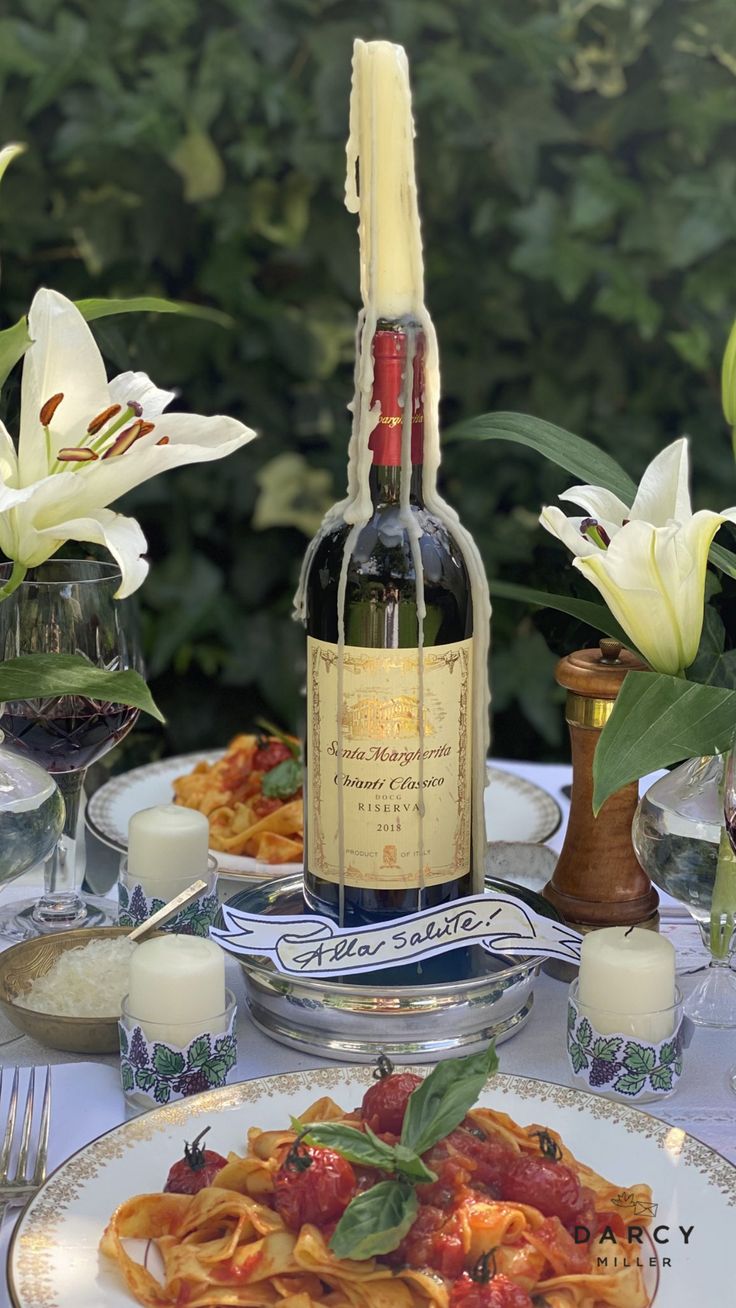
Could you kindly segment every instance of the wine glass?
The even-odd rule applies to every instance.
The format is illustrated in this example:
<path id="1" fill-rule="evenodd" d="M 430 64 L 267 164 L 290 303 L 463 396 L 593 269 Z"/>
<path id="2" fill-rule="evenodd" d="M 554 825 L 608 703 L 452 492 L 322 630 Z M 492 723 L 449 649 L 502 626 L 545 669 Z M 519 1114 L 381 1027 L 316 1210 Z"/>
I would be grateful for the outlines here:
<path id="1" fill-rule="evenodd" d="M 113 920 L 103 901 L 79 894 L 78 886 L 82 872 L 83 820 L 81 801 L 86 770 L 131 731 L 139 710 L 129 706 L 96 700 L 84 695 L 71 694 L 3 703 L 0 727 L 12 748 L 41 765 L 54 778 L 64 798 L 67 813 L 63 833 L 45 865 L 45 890 L 42 898 L 9 905 L 0 912 L 0 934 L 19 940 L 58 929 L 104 925 Z M 84 655 L 92 663 L 108 670 L 141 669 L 141 660 L 135 633 L 137 629 L 128 601 L 114 600 L 122 577 L 114 564 L 54 558 L 28 572 L 20 586 L 0 606 L 0 657 L 6 659 L 32 653 Z M 9 575 L 9 565 L 0 567 L 0 581 Z"/>
<path id="2" fill-rule="evenodd" d="M 736 1027 L 736 977 L 728 962 L 734 941 L 733 899 L 730 913 L 724 906 L 728 885 L 736 898 L 736 861 L 728 835 L 729 811 L 736 820 L 736 784 L 732 753 L 727 760 L 723 755 L 706 756 L 689 760 L 657 780 L 640 800 L 632 827 L 633 844 L 640 863 L 657 886 L 684 904 L 696 922 L 710 957 L 703 977 L 688 994 L 684 1007 L 685 1014 L 698 1025 L 724 1029 Z"/>

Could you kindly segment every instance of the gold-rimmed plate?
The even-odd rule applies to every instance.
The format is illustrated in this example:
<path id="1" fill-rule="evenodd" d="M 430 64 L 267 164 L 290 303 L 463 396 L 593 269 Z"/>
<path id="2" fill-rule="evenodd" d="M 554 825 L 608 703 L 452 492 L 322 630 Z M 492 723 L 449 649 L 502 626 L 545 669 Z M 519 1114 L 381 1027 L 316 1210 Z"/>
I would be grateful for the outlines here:
<path id="1" fill-rule="evenodd" d="M 208 1146 L 226 1155 L 229 1150 L 244 1151 L 247 1127 L 281 1128 L 319 1096 L 327 1093 L 348 1108 L 356 1103 L 372 1080 L 372 1068 L 361 1066 L 299 1072 L 244 1082 L 158 1109 L 110 1131 L 63 1164 L 26 1208 L 17 1227 L 9 1254 L 8 1277 L 13 1308 L 131 1308 L 134 1303 L 113 1265 L 99 1255 L 98 1243 L 105 1224 L 117 1205 L 132 1195 L 161 1189 L 170 1165 L 181 1155 L 183 1142 L 209 1125 Z M 724 1308 L 733 1301 L 733 1277 L 730 1254 L 736 1205 L 736 1168 L 697 1140 L 633 1108 L 546 1082 L 501 1075 L 489 1081 L 478 1102 L 510 1114 L 518 1123 L 550 1126 L 559 1133 L 578 1158 L 621 1186 L 622 1214 L 627 1221 L 626 1190 L 635 1181 L 651 1185 L 656 1210 L 651 1241 L 643 1243 L 641 1257 L 652 1304 L 659 1308 L 690 1308 L 696 1302 Z M 595 1256 L 612 1260 L 617 1256 L 615 1244 L 605 1243 Z"/>
<path id="2" fill-rule="evenodd" d="M 87 804 L 85 821 L 88 827 L 101 841 L 122 853 L 126 852 L 128 823 L 135 812 L 154 805 L 170 803 L 173 799 L 173 780 L 190 772 L 199 761 L 213 762 L 222 756 L 222 751 L 210 751 L 171 757 L 116 776 L 96 791 Z M 550 838 L 561 824 L 562 812 L 556 800 L 540 786 L 505 769 L 488 765 L 488 785 L 485 792 L 486 826 L 489 841 L 542 843 Z M 270 865 L 251 857 L 240 856 L 213 850 L 221 873 L 229 879 L 259 880 L 289 876 L 301 870 L 301 864 Z"/>

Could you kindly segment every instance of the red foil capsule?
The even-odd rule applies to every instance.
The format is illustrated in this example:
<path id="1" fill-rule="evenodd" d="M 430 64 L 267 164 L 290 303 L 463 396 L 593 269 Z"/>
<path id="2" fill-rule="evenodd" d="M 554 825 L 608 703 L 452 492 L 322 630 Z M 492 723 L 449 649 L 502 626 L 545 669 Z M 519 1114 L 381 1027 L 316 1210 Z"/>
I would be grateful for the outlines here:
<path id="1" fill-rule="evenodd" d="M 374 378 L 372 404 L 380 403 L 382 413 L 369 439 L 369 445 L 373 453 L 373 464 L 383 466 L 400 466 L 404 410 L 400 402 L 407 351 L 407 337 L 405 332 L 387 329 L 378 329 L 373 337 Z M 424 338 L 420 335 L 417 339 L 416 349 L 413 362 L 411 450 L 411 461 L 414 466 L 423 463 L 424 417 Z"/>

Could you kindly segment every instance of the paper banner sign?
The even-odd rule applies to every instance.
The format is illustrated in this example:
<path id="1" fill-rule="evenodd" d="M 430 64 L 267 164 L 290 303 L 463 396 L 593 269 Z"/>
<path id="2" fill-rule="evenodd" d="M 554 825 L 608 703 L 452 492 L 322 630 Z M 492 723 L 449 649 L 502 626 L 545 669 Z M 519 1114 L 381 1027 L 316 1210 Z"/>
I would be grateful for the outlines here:
<path id="1" fill-rule="evenodd" d="M 224 928 L 211 928 L 211 937 L 226 950 L 235 954 L 269 957 L 281 973 L 325 977 L 357 974 L 418 961 L 475 943 L 496 954 L 558 958 L 579 964 L 581 936 L 565 925 L 536 913 L 525 903 L 510 894 L 481 894 L 454 901 L 445 907 L 422 911 L 390 922 L 356 928 L 340 928 L 330 919 L 317 915 L 256 915 L 223 905 Z"/>

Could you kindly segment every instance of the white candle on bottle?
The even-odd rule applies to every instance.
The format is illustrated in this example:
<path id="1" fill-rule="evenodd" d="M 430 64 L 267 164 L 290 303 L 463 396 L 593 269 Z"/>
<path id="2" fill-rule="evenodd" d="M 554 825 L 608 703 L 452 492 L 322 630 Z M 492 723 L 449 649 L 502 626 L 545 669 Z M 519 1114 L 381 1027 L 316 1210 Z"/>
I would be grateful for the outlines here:
<path id="1" fill-rule="evenodd" d="M 638 928 L 610 927 L 588 933 L 583 939 L 578 986 L 578 1004 L 581 1011 L 601 1035 L 620 1033 L 655 1044 L 673 1034 L 675 993 L 675 952 L 671 943 L 655 932 Z"/>
<path id="2" fill-rule="evenodd" d="M 414 132 L 407 55 L 402 47 L 386 41 L 356 41 L 354 47 L 350 134 L 347 149 L 348 160 L 346 200 L 347 209 L 360 214 L 361 286 L 364 304 L 374 310 L 378 318 L 395 319 L 408 314 L 416 314 L 423 304 L 423 273 L 414 166 Z"/>
<path id="3" fill-rule="evenodd" d="M 142 943 L 133 954 L 130 964 L 129 992 L 126 1007 L 131 1018 L 138 1023 L 149 1041 L 159 1040 L 181 1048 L 201 1033 L 221 1034 L 225 1028 L 224 1011 L 226 1007 L 224 953 L 213 941 L 197 937 L 168 934 Z"/>
<path id="4" fill-rule="evenodd" d="M 209 824 L 205 815 L 198 811 L 170 804 L 156 806 L 139 811 L 131 817 L 128 830 L 128 858 L 127 869 L 129 879 L 140 883 L 146 896 L 170 899 L 198 879 L 207 876 L 208 862 Z"/>

